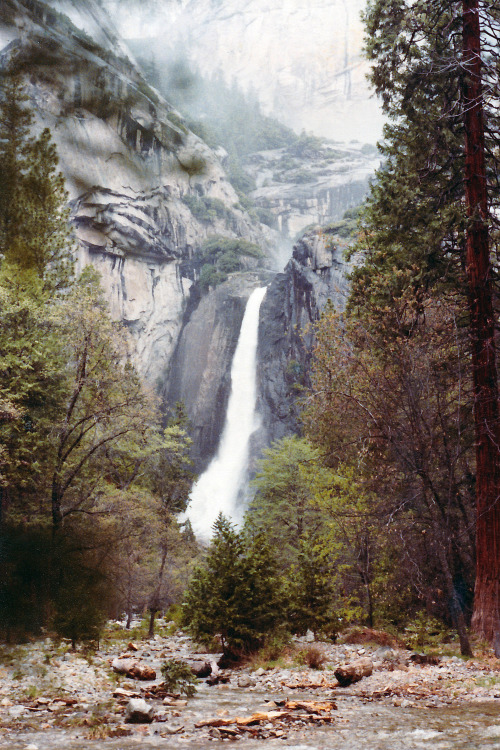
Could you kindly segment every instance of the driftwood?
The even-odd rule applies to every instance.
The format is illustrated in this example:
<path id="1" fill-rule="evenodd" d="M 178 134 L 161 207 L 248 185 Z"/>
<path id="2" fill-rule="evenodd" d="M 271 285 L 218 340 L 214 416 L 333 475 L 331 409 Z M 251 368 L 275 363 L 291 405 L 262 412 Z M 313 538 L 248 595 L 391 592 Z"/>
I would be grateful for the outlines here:
<path id="1" fill-rule="evenodd" d="M 373 662 L 367 658 L 362 658 L 347 664 L 341 665 L 333 672 L 341 687 L 346 687 L 354 683 L 359 681 L 364 677 L 370 676 L 373 671 Z"/>
<path id="2" fill-rule="evenodd" d="M 333 717 L 329 715 L 336 707 L 335 702 L 301 701 L 291 701 L 287 700 L 283 702 L 284 708 L 280 710 L 255 713 L 247 717 L 216 718 L 204 720 L 196 724 L 196 728 L 207 727 L 221 728 L 233 725 L 243 731 L 256 725 L 278 722 L 282 724 L 293 722 L 314 723 L 329 723 L 333 721 Z M 297 713 L 298 710 L 307 712 L 305 713 Z"/>
<path id="3" fill-rule="evenodd" d="M 325 702 L 311 701 L 296 701 L 286 700 L 284 704 L 284 708 L 292 710 L 300 709 L 312 714 L 335 710 L 338 706 L 332 701 Z"/>
<path id="4" fill-rule="evenodd" d="M 282 711 L 258 712 L 248 717 L 218 718 L 204 720 L 194 725 L 198 728 L 207 726 L 212 727 L 219 727 L 228 726 L 234 724 L 238 726 L 249 726 L 253 724 L 257 724 L 263 721 L 270 722 L 281 718 L 289 714 L 289 711 L 284 710 Z"/>
<path id="5" fill-rule="evenodd" d="M 421 653 L 415 653 L 410 654 L 410 661 L 415 664 L 424 665 L 437 665 L 440 663 L 440 659 L 438 657 L 425 654 Z"/>

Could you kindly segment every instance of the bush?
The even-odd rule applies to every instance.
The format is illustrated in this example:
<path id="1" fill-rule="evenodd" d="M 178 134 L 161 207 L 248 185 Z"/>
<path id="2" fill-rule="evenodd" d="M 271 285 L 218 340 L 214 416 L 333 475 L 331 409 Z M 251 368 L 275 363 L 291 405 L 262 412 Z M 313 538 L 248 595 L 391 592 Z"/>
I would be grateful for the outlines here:
<path id="1" fill-rule="evenodd" d="M 326 662 L 326 656 L 323 650 L 317 646 L 313 645 L 298 651 L 296 659 L 299 664 L 305 665 L 312 669 L 321 670 Z"/>
<path id="2" fill-rule="evenodd" d="M 262 251 L 256 244 L 240 238 L 231 238 L 215 235 L 205 240 L 201 249 L 206 262 L 202 267 L 200 274 L 200 285 L 205 289 L 223 282 L 227 279 L 228 274 L 244 269 L 242 258 L 245 256 L 259 259 L 263 257 Z"/>
<path id="3" fill-rule="evenodd" d="M 451 633 L 442 622 L 422 611 L 420 611 L 410 623 L 408 623 L 404 630 L 404 637 L 407 647 L 413 650 L 426 646 L 430 646 L 439 644 L 450 639 Z"/>
<path id="4" fill-rule="evenodd" d="M 206 196 L 186 195 L 181 199 L 189 208 L 194 217 L 203 222 L 211 222 L 218 219 L 227 220 L 231 220 L 232 216 L 231 210 L 225 205 L 223 201 L 217 198 L 213 198 Z"/>
<path id="5" fill-rule="evenodd" d="M 196 690 L 197 679 L 188 664 L 180 660 L 171 659 L 165 662 L 161 668 L 161 672 L 164 679 L 164 684 L 165 688 L 169 693 L 185 695 L 190 698 L 195 694 Z"/>

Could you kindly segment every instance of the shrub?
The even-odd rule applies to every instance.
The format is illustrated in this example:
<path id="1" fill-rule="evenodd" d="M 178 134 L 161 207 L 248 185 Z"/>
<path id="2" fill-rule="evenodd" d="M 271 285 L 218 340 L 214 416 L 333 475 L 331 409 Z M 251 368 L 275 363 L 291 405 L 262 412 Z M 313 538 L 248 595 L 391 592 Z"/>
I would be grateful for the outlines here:
<path id="1" fill-rule="evenodd" d="M 185 695 L 190 698 L 195 694 L 196 690 L 197 679 L 188 664 L 180 660 L 172 659 L 165 662 L 161 668 L 161 672 L 164 679 L 164 685 L 167 691 L 171 693 Z"/>
<path id="2" fill-rule="evenodd" d="M 217 219 L 230 220 L 232 217 L 232 211 L 225 205 L 223 201 L 217 198 L 213 198 L 206 196 L 186 195 L 181 199 L 189 208 L 194 217 L 203 222 L 211 222 Z"/>
<path id="3" fill-rule="evenodd" d="M 216 285 L 226 280 L 229 274 L 243 269 L 243 256 L 259 259 L 263 257 L 262 251 L 256 244 L 241 238 L 231 238 L 215 235 L 205 240 L 201 249 L 206 262 L 202 267 L 200 274 L 200 283 L 203 288 Z"/>
<path id="4" fill-rule="evenodd" d="M 417 649 L 425 646 L 436 645 L 450 639 L 451 633 L 442 622 L 422 611 L 420 611 L 410 623 L 408 623 L 404 630 L 404 637 L 407 647 L 411 649 Z"/>
<path id="5" fill-rule="evenodd" d="M 299 664 L 306 665 L 310 668 L 320 670 L 322 669 L 326 661 L 326 656 L 324 652 L 319 646 L 312 645 L 299 651 L 296 658 Z"/>

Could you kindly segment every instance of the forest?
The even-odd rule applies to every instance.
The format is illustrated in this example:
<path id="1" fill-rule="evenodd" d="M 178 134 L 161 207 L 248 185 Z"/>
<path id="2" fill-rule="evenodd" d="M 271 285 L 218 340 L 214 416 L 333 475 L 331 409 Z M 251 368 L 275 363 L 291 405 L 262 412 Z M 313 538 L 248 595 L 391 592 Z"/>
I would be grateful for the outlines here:
<path id="1" fill-rule="evenodd" d="M 195 476 L 190 458 L 189 426 L 182 403 L 171 405 L 167 421 L 159 397 L 133 369 L 129 333 L 111 317 L 96 271 L 90 266 L 77 274 L 64 181 L 49 130 L 33 135 L 33 118 L 20 78 L 3 75 L 0 105 L 0 485 L 0 634 L 8 641 L 50 631 L 74 643 L 98 640 L 107 619 L 143 613 L 152 636 L 157 613 L 165 613 L 202 645 L 218 639 L 227 657 L 235 659 L 308 631 L 333 641 L 349 626 L 368 626 L 409 638 L 414 629 L 459 639 L 461 654 L 471 656 L 476 643 L 487 642 L 500 654 L 500 428 L 497 372 L 499 199 L 499 6 L 498 2 L 371 0 L 365 13 L 365 54 L 372 64 L 371 83 L 382 102 L 387 121 L 379 148 L 382 160 L 364 204 L 345 219 L 356 223 L 347 252 L 353 264 L 346 310 L 328 304 L 315 326 L 310 372 L 296 392 L 302 428 L 266 449 L 252 484 L 254 493 L 241 530 L 220 515 L 209 546 L 199 545 L 183 516 Z M 222 125 L 194 124 L 195 114 L 186 109 L 186 123 L 229 153 L 230 176 L 243 202 L 251 186 L 240 162 L 249 149 L 277 147 L 305 139 L 261 115 L 256 105 L 235 92 Z M 256 244 L 215 237 L 205 242 L 201 286 L 206 289 L 242 268 L 242 256 L 260 257 Z M 221 211 L 220 205 L 190 198 L 192 211 Z"/>

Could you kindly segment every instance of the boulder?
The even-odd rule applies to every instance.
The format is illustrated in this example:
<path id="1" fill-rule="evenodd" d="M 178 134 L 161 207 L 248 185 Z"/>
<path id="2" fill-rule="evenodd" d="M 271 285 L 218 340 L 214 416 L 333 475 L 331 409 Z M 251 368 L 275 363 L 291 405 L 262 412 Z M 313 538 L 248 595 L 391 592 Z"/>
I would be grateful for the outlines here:
<path id="1" fill-rule="evenodd" d="M 126 707 L 126 713 L 125 720 L 129 723 L 151 723 L 155 715 L 155 710 L 153 706 L 148 705 L 144 699 L 136 698 L 131 698 Z"/>
<path id="2" fill-rule="evenodd" d="M 156 677 L 156 673 L 154 669 L 133 659 L 127 658 L 118 658 L 113 660 L 112 667 L 115 672 L 119 674 L 123 674 L 134 679 L 143 680 L 154 680 Z"/>
<path id="3" fill-rule="evenodd" d="M 191 662 L 189 665 L 194 675 L 199 678 L 204 678 L 209 677 L 212 673 L 212 665 L 208 660 L 203 662 Z"/>
<path id="4" fill-rule="evenodd" d="M 239 676 L 237 683 L 240 688 L 245 688 L 252 687 L 256 685 L 256 681 L 248 675 L 244 674 L 243 674 Z"/>

